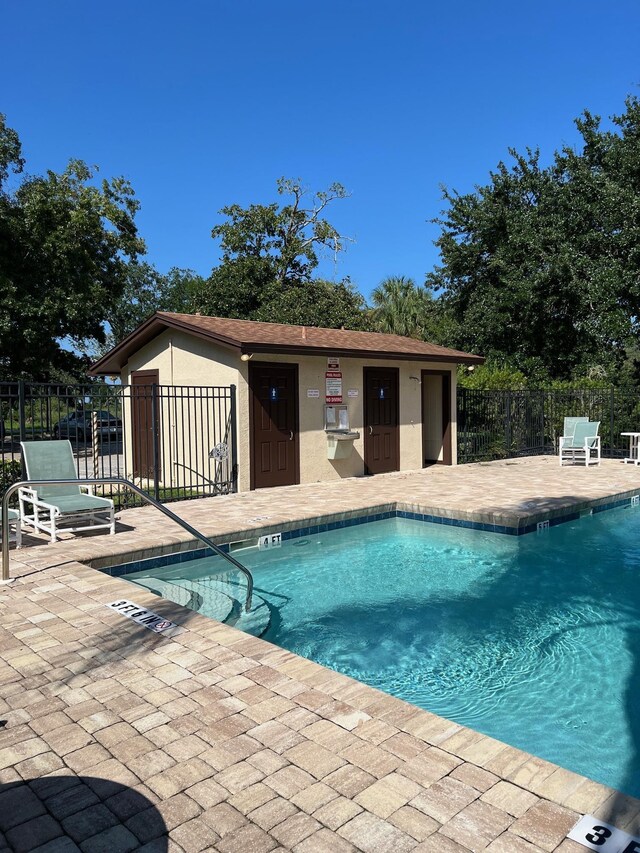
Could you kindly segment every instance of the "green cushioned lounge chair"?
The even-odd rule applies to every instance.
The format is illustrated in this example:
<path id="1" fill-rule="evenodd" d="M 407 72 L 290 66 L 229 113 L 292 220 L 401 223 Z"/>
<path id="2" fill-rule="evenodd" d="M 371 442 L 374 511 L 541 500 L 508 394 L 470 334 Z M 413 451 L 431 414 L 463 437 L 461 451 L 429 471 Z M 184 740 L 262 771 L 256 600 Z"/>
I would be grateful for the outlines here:
<path id="1" fill-rule="evenodd" d="M 586 467 L 593 464 L 599 465 L 601 460 L 601 445 L 599 433 L 600 422 L 579 421 L 575 425 L 573 436 L 560 438 L 559 459 L 561 467 L 565 461 L 584 463 Z"/>
<path id="2" fill-rule="evenodd" d="M 115 534 L 115 517 L 113 500 L 93 495 L 91 486 L 81 486 L 76 483 L 65 485 L 24 487 L 19 489 L 20 515 L 22 523 L 49 534 L 52 542 L 57 542 L 57 533 L 63 531 L 71 532 L 109 528 L 111 534 Z M 51 440 L 47 441 L 20 442 L 28 480 L 67 479 L 78 480 L 71 444 L 68 440 Z"/>
<path id="3" fill-rule="evenodd" d="M 22 544 L 22 538 L 20 516 L 17 510 L 8 507 L 8 512 L 9 534 L 13 526 L 15 533 L 16 548 L 20 548 Z"/>

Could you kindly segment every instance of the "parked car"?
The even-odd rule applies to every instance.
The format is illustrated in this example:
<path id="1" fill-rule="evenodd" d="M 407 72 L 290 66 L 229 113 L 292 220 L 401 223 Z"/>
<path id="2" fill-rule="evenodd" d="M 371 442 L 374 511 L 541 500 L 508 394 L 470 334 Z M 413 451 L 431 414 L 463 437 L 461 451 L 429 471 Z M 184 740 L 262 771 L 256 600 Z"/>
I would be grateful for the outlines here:
<path id="1" fill-rule="evenodd" d="M 73 412 L 59 420 L 53 428 L 52 434 L 55 439 L 64 438 L 81 443 L 86 443 L 92 440 L 92 432 L 95 414 L 97 421 L 97 440 L 122 441 L 122 420 L 107 411 L 81 411 Z"/>

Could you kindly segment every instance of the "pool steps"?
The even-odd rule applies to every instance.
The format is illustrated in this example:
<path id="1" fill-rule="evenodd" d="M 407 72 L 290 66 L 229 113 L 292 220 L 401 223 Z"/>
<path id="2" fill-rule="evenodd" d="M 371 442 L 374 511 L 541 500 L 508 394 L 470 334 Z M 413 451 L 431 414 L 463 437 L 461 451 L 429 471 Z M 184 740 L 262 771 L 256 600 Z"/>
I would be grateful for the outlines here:
<path id="1" fill-rule="evenodd" d="M 217 577 L 185 578 L 180 576 L 180 572 L 174 571 L 171 577 L 158 578 L 146 576 L 135 577 L 133 572 L 122 573 L 122 577 L 168 600 L 258 637 L 265 633 L 270 624 L 271 612 L 268 603 L 259 595 L 254 592 L 251 610 L 246 612 L 243 604 L 244 598 L 244 587 L 231 572 L 221 572 Z M 202 570 L 210 572 L 212 555 L 205 558 L 193 559 L 189 564 L 190 573 Z"/>

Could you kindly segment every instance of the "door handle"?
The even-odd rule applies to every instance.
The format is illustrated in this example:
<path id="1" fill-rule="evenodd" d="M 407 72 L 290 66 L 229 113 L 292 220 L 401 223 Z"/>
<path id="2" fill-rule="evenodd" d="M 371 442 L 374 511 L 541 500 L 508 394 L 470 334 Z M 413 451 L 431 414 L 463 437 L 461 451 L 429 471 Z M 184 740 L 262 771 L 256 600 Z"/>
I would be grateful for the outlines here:
<path id="1" fill-rule="evenodd" d="M 294 438 L 294 434 L 293 430 L 290 430 L 290 436 L 289 440 L 292 441 Z"/>
<path id="2" fill-rule="evenodd" d="M 371 426 L 369 426 L 369 434 L 372 435 L 373 433 L 373 427 Z"/>

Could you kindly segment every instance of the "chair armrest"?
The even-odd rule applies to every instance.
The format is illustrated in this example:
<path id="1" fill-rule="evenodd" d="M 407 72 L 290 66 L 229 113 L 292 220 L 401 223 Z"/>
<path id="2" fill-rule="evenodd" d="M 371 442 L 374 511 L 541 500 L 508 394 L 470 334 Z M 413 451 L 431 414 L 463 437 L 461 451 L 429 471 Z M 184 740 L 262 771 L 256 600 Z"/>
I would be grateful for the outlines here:
<path id="1" fill-rule="evenodd" d="M 30 487 L 20 487 L 18 490 L 18 494 L 20 499 L 36 502 L 38 501 L 38 497 L 37 490 Z"/>

